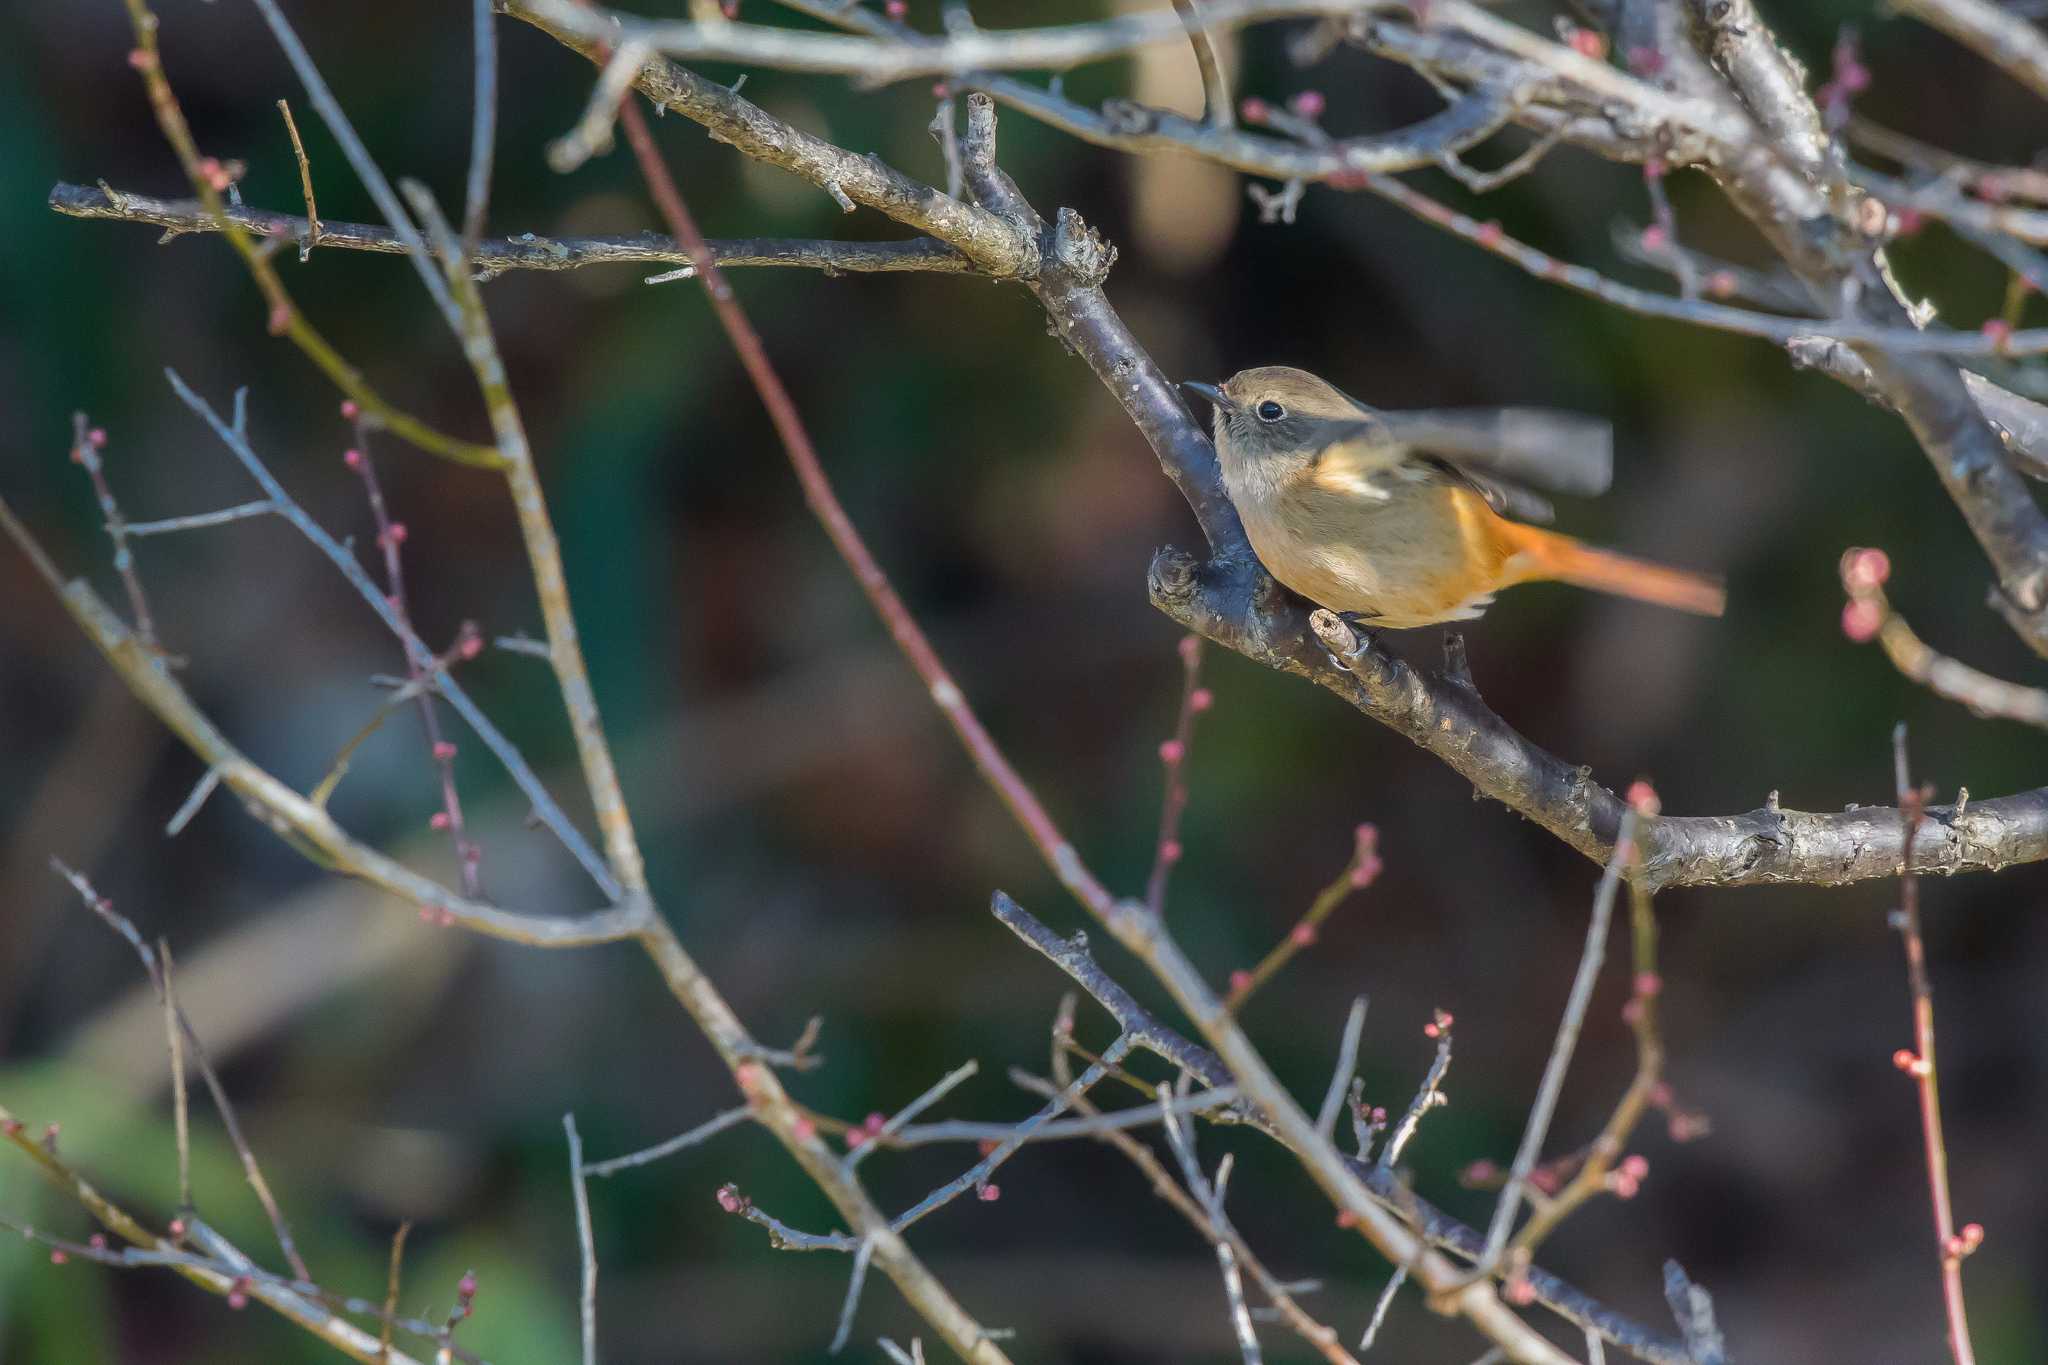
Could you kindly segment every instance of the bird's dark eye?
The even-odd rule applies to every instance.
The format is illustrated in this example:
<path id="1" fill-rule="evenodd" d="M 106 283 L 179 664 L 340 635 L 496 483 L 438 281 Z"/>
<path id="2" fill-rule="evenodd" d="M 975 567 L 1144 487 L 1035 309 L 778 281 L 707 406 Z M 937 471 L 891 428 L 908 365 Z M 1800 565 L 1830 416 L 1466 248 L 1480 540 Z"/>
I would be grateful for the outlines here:
<path id="1" fill-rule="evenodd" d="M 1260 420 L 1270 423 L 1279 421 L 1286 416 L 1286 410 L 1279 402 L 1269 399 L 1258 404 L 1255 411 Z"/>

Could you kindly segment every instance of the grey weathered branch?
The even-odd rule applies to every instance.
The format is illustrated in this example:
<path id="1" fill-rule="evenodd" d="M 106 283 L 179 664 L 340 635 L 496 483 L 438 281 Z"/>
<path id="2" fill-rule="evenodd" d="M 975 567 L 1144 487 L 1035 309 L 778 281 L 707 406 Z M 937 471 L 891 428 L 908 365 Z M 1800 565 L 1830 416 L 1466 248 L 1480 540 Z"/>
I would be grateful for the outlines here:
<path id="1" fill-rule="evenodd" d="M 640 44 L 669 56 L 696 61 L 724 61 L 786 70 L 848 75 L 878 84 L 925 76 L 959 76 L 970 72 L 1021 69 L 1060 71 L 1121 56 L 1144 47 L 1186 40 L 1181 21 L 1171 7 L 1126 13 L 1095 21 L 1037 28 L 983 30 L 967 26 L 943 36 L 856 37 L 740 22 L 650 21 L 563 0 L 513 0 L 553 28 L 585 41 Z M 1365 0 L 1207 0 L 1202 9 L 1202 23 L 1216 33 L 1267 20 L 1304 16 L 1341 17 L 1367 7 Z"/>
<path id="2" fill-rule="evenodd" d="M 1893 0 L 1893 7 L 1944 32 L 1998 66 L 2039 95 L 2048 99 L 2048 35 L 2026 18 L 1994 0 Z"/>
<path id="3" fill-rule="evenodd" d="M 709 244 L 722 267 L 775 266 L 819 269 L 827 274 L 906 271 L 973 273 L 975 266 L 957 250 L 932 238 L 876 242 L 794 239 L 715 239 Z M 691 257 L 670 237 L 649 232 L 636 235 L 552 238 L 532 233 L 482 240 L 470 256 L 472 267 L 487 274 L 511 270 L 567 270 L 609 264 L 691 265 Z M 58 213 L 77 218 L 142 223 L 164 227 L 167 240 L 178 235 L 222 231 L 221 224 L 197 200 L 167 200 L 116 189 L 60 183 L 52 188 L 48 205 Z M 317 246 L 402 255 L 409 250 L 393 229 L 321 218 Z M 308 240 L 307 218 L 237 206 L 226 213 L 229 220 L 261 236 L 294 242 Z"/>
<path id="4" fill-rule="evenodd" d="M 1212 1089 L 1233 1083 L 1232 1070 L 1220 1055 L 1190 1040 L 1157 1018 L 1095 962 L 1085 934 L 1064 939 L 1009 897 L 998 892 L 991 911 L 1004 926 L 1054 964 L 1108 1011 L 1119 1027 L 1121 1037 L 1171 1063 Z M 1538 1302 L 1581 1327 L 1655 1365 L 1693 1365 L 1685 1348 L 1610 1308 L 1547 1271 L 1531 1265 L 1525 1274 Z M 1414 1193 L 1396 1170 L 1354 1157 L 1340 1157 L 1348 1171 L 1364 1184 L 1381 1206 L 1412 1225 L 1428 1243 L 1477 1263 L 1485 1253 L 1485 1235 L 1445 1214 Z M 1298 1154 L 1298 1135 L 1289 1135 L 1255 1108 L 1242 1105 L 1210 1116 L 1246 1123 Z"/>
<path id="5" fill-rule="evenodd" d="M 652 57 L 638 70 L 633 86 L 657 104 L 702 125 L 715 138 L 756 160 L 782 168 L 953 246 L 986 273 L 1006 278 L 1028 276 L 1037 270 L 1036 240 L 995 215 L 952 197 L 897 170 L 873 156 L 858 155 L 781 121 L 732 91 L 660 57 Z M 576 34 L 558 22 L 560 8 L 535 0 L 497 0 L 502 12 L 536 26 L 591 60 L 601 62 L 599 41 Z"/>

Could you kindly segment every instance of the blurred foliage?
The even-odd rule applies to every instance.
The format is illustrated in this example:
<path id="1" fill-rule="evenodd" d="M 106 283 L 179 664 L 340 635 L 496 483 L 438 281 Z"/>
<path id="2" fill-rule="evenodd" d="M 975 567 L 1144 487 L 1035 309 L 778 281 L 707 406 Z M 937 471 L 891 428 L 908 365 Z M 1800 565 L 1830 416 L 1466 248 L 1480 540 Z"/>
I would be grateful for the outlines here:
<path id="1" fill-rule="evenodd" d="M 1136 165 L 1007 116 L 1003 161 L 1041 208 L 1074 205 L 1123 249 L 1110 293 L 1170 373 L 1210 378 L 1253 363 L 1302 363 L 1387 406 L 1539 401 L 1612 415 L 1621 433 L 1614 495 L 1564 512 L 1570 530 L 1730 577 L 1732 612 L 1709 624 L 1542 587 L 1515 591 L 1468 635 L 1478 684 L 1510 722 L 1614 784 L 1647 775 L 1680 813 L 1889 800 L 1888 727 L 1905 718 L 1925 777 L 1987 796 L 2042 783 L 2041 738 L 1934 701 L 1839 635 L 1835 559 L 1847 544 L 1885 545 L 1898 567 L 1892 599 L 1933 643 L 2010 677 L 2035 666 L 1982 602 L 1987 568 L 1901 424 L 1756 342 L 1630 317 L 1529 280 L 1366 197 L 1311 191 L 1294 227 L 1259 226 L 1236 181 L 1166 157 Z M 573 1358 L 576 1260 L 559 1116 L 574 1108 L 595 1156 L 646 1145 L 731 1103 L 730 1082 L 630 950 L 552 956 L 448 938 L 321 876 L 218 798 L 176 841 L 161 829 L 199 772 L 133 707 L 10 551 L 0 634 L 0 1094 L 136 1210 L 162 1221 L 176 1200 L 160 1044 L 133 960 L 44 868 L 53 852 L 81 866 L 210 987 L 189 997 L 317 1273 L 338 1290 L 377 1297 L 397 1221 L 415 1219 L 404 1308 L 444 1314 L 465 1268 L 483 1285 L 463 1340 L 502 1365 Z M 1003 1068 L 1043 1067 L 1045 1030 L 1065 983 L 982 913 L 995 886 L 1062 926 L 1078 919 L 966 764 L 804 510 L 766 421 L 695 289 L 620 270 L 498 279 L 486 291 L 544 468 L 594 676 L 666 912 L 760 1037 L 785 1040 L 822 1012 L 827 1065 L 792 1082 L 805 1102 L 850 1118 L 900 1105 L 967 1056 L 984 1064 L 947 1110 L 991 1118 L 1029 1113 Z M 944 277 L 839 278 L 760 270 L 737 280 L 856 520 L 1001 740 L 1100 872 L 1132 888 L 1148 866 L 1178 663 L 1141 577 L 1153 548 L 1196 532 L 1136 434 L 1019 288 Z M 1672 1080 L 1716 1132 L 1686 1147 L 1644 1133 L 1653 1175 L 1639 1199 L 1590 1207 L 1546 1253 L 1558 1271 L 1652 1319 L 1666 1255 L 1712 1288 L 1743 1359 L 1936 1359 L 1942 1334 L 1912 1098 L 1887 1059 L 1910 1034 L 1888 886 L 1669 894 L 1661 903 Z M 1487 1207 L 1453 1173 L 1511 1150 L 1575 962 L 1595 869 L 1321 691 L 1212 653 L 1173 920 L 1216 977 L 1259 956 L 1345 858 L 1353 824 L 1377 821 L 1389 871 L 1247 1013 L 1281 1076 L 1318 1095 L 1350 995 L 1373 995 L 1363 1069 L 1374 1102 L 1403 1105 L 1428 1061 L 1428 1010 L 1456 1010 L 1460 1060 L 1412 1155 L 1420 1187 L 1474 1218 Z M 57 179 L 177 195 L 181 186 L 130 71 L 120 6 L 30 2 L 0 14 L 0 406 L 12 416 L 0 487 L 68 569 L 115 588 L 88 489 L 63 457 L 74 408 L 110 430 L 109 472 L 131 516 L 190 513 L 250 496 L 238 472 L 164 388 L 167 363 L 210 396 L 247 384 L 258 447 L 327 526 L 368 536 L 331 390 L 263 327 L 261 301 L 221 243 L 54 216 L 43 201 Z M 1082 1144 L 1030 1151 L 1004 1172 L 1001 1202 L 955 1206 L 918 1229 L 917 1246 L 983 1321 L 1017 1327 L 1019 1359 L 1229 1360 L 1212 1257 L 1109 1151 Z M 1927 888 L 1957 1208 L 1990 1229 L 1968 1275 L 1982 1361 L 2048 1357 L 2043 1245 L 2048 871 L 2034 867 Z M 779 1254 L 711 1200 L 728 1179 L 792 1224 L 823 1229 L 831 1212 L 771 1144 L 743 1132 L 593 1188 L 608 1361 L 821 1360 L 845 1281 L 842 1260 Z M 188 684 L 239 743 L 308 786 L 367 712 L 396 651 L 283 527 L 249 524 L 143 546 L 140 561 Z M 0 1253 L 0 1360 L 291 1363 L 332 1357 L 283 1325 L 157 1277 L 64 1268 L 25 1247 Z M 306 41 L 385 167 L 459 195 L 468 135 L 467 7 L 292 5 Z M 1976 157 L 2027 162 L 2048 128 L 2026 94 L 1925 30 L 1846 1 L 1767 7 L 1794 51 L 1821 67 L 1840 23 L 1864 27 L 1869 116 Z M 520 545 L 496 484 L 385 443 L 374 452 L 401 517 L 423 633 L 538 631 Z M 542 35 L 507 20 L 493 230 L 561 234 L 654 226 L 623 153 L 556 178 L 540 154 L 580 111 L 592 72 Z M 302 307 L 390 398 L 463 433 L 485 430 L 462 360 L 401 262 L 325 251 L 283 269 Z M 249 8 L 164 0 L 165 60 L 206 149 L 248 161 L 248 202 L 297 210 L 297 179 L 274 101 L 299 92 Z M 1325 1278 L 1317 1310 L 1355 1334 L 1383 1278 L 1271 1148 L 1229 1132 L 1203 1142 L 1240 1153 L 1233 1214 L 1281 1275 Z M 655 126 L 706 231 L 719 235 L 899 235 L 669 119 Z M 1617 273 L 1609 224 L 1646 216 L 1637 173 L 1564 152 L 1482 208 L 1525 239 Z M 929 90 L 750 72 L 746 95 L 807 129 L 936 179 Z M 335 807 L 353 828 L 446 875 L 431 773 L 409 714 L 366 746 Z M 1352 52 L 1296 73 L 1271 30 L 1245 44 L 1238 87 L 1276 99 L 1314 84 L 1336 128 L 1388 128 L 1434 107 L 1421 81 Z M 578 908 L 591 897 L 478 753 L 459 763 L 492 891 L 519 905 Z M 564 794 L 576 790 L 568 736 L 539 664 L 497 652 L 471 666 L 473 689 Z M 1934 228 L 1898 249 L 1899 273 L 1966 327 L 2001 304 L 2002 273 Z M 1567 1145 L 1593 1133 L 1631 1064 L 1615 979 L 1604 984 L 1555 1133 Z M 195 1169 L 205 1216 L 275 1264 L 259 1214 L 201 1107 Z M 1762 248 L 1701 177 L 1671 183 L 1686 242 L 1746 262 Z M 1472 1338 L 1403 1299 L 1389 1327 L 1391 1359 L 1466 1360 Z M 972 1158 L 958 1149 L 879 1158 L 865 1168 L 886 1204 L 907 1203 Z M 298 107 L 325 217 L 373 217 L 323 128 Z M 0 1207 L 77 1236 L 84 1216 L 0 1160 Z M 852 1359 L 917 1326 L 878 1277 L 863 1303 Z M 1087 17 L 1094 3 L 990 3 L 984 26 Z M 1129 87 L 1115 64 L 1071 78 L 1088 99 Z M 1434 631 L 1396 644 L 1428 662 Z"/>

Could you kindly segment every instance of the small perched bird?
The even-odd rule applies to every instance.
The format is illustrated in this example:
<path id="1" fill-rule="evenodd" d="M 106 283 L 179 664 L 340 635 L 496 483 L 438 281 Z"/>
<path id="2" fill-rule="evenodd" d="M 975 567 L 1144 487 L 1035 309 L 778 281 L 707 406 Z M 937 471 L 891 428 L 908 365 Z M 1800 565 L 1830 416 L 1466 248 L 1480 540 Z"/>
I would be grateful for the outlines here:
<path id="1" fill-rule="evenodd" d="M 1531 489 L 1589 495 L 1606 491 L 1612 472 L 1611 430 L 1595 419 L 1531 408 L 1478 412 L 1379 412 L 1299 368 L 1265 367 L 1240 371 L 1221 386 L 1184 384 L 1215 405 L 1214 438 L 1225 483 L 1259 559 L 1278 581 L 1321 606 L 1358 618 L 1368 627 L 1409 628 L 1478 617 L 1500 589 L 1531 581 L 1556 581 L 1709 616 L 1722 614 L 1726 594 L 1717 579 L 1605 551 L 1525 522 L 1550 519 L 1551 507 Z"/>

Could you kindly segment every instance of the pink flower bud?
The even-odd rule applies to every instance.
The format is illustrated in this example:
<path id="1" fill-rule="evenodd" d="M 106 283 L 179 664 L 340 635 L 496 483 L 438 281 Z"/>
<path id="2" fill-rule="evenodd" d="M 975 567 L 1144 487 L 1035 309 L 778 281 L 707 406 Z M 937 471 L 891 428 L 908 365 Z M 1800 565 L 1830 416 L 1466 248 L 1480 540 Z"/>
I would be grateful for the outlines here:
<path id="1" fill-rule="evenodd" d="M 1202 642 L 1199 636 L 1189 634 L 1183 636 L 1177 644 L 1176 648 L 1185 668 L 1192 669 L 1196 667 L 1199 661 Z"/>
<path id="2" fill-rule="evenodd" d="M 1504 237 L 1504 231 L 1501 224 L 1496 220 L 1490 220 L 1480 225 L 1475 239 L 1482 245 L 1491 248 L 1499 246 Z"/>
<path id="3" fill-rule="evenodd" d="M 1179 739 L 1170 739 L 1161 743 L 1159 747 L 1159 755 L 1162 762 L 1168 765 L 1174 765 L 1180 763 L 1185 756 L 1185 746 Z"/>
<path id="4" fill-rule="evenodd" d="M 1842 629 L 1846 637 L 1856 643 L 1868 642 L 1878 633 L 1883 621 L 1883 610 L 1874 602 L 1863 599 L 1855 599 L 1846 604 L 1842 616 Z"/>
<path id="5" fill-rule="evenodd" d="M 1231 995 L 1237 995 L 1249 990 L 1253 982 L 1252 972 L 1242 969 L 1238 969 L 1231 972 L 1229 978 L 1229 987 Z"/>
<path id="6" fill-rule="evenodd" d="M 1254 125 L 1264 125 L 1270 116 L 1270 107 L 1264 100 L 1254 97 L 1241 100 L 1239 113 L 1243 122 Z"/>
<path id="7" fill-rule="evenodd" d="M 433 746 L 432 752 L 435 759 L 444 762 L 451 760 L 455 757 L 457 750 L 456 745 L 449 741 L 443 740 L 436 742 Z"/>
<path id="8" fill-rule="evenodd" d="M 267 329 L 271 335 L 283 335 L 290 329 L 292 314 L 288 305 L 280 304 L 274 307 L 269 315 Z"/>
<path id="9" fill-rule="evenodd" d="M 51 1264 L 60 1266 L 66 1264 L 69 1258 L 68 1253 L 62 1248 L 53 1248 L 48 1256 Z"/>
<path id="10" fill-rule="evenodd" d="M 1515 1274 L 1506 1281 L 1503 1287 L 1503 1295 L 1511 1305 L 1524 1308 L 1534 1302 L 1536 1295 L 1533 1287 L 1525 1274 Z"/>
<path id="11" fill-rule="evenodd" d="M 431 829 L 438 831 L 447 830 L 450 826 L 450 817 L 447 811 L 443 810 L 434 812 L 429 821 Z"/>
<path id="12" fill-rule="evenodd" d="M 1619 1169 L 1637 1181 L 1645 1180 L 1649 1172 L 1649 1163 L 1647 1158 L 1639 1154 L 1629 1154 L 1620 1164 Z"/>
<path id="13" fill-rule="evenodd" d="M 387 529 L 386 536 L 390 544 L 395 546 L 404 544 L 408 538 L 409 532 L 404 522 L 394 522 Z"/>
<path id="14" fill-rule="evenodd" d="M 89 444 L 96 449 L 104 449 L 108 442 L 108 435 L 105 429 L 100 427 L 94 427 L 87 432 L 86 439 Z"/>
<path id="15" fill-rule="evenodd" d="M 353 421 L 357 419 L 360 414 L 359 405 L 352 399 L 344 399 L 340 405 L 340 415 L 344 420 Z"/>
<path id="16" fill-rule="evenodd" d="M 144 72 L 155 68 L 157 60 L 153 54 L 141 48 L 131 49 L 127 56 L 127 63 L 133 69 L 139 72 Z"/>
<path id="17" fill-rule="evenodd" d="M 168 1232 L 174 1240 L 182 1239 L 186 1234 L 187 1228 L 183 1219 L 174 1219 L 168 1226 Z"/>
<path id="18" fill-rule="evenodd" d="M 1326 101 L 1324 95 L 1318 90 L 1310 89 L 1298 93 L 1289 100 L 1289 108 L 1297 117 L 1312 121 L 1319 119 L 1326 110 Z"/>
<path id="19" fill-rule="evenodd" d="M 1654 788 L 1648 782 L 1639 780 L 1629 786 L 1626 795 L 1627 803 L 1640 815 L 1655 816 L 1661 811 L 1661 803 Z"/>
<path id="20" fill-rule="evenodd" d="M 887 1120 L 885 1115 L 877 1111 L 869 1114 L 866 1118 L 864 1124 L 865 1130 L 870 1134 L 877 1134 L 886 1126 Z"/>
<path id="21" fill-rule="evenodd" d="M 1604 60 L 1608 51 L 1607 39 L 1599 32 L 1585 28 L 1575 28 L 1570 35 L 1570 46 L 1582 55 L 1595 60 Z"/>
<path id="22" fill-rule="evenodd" d="M 1654 253 L 1661 252 L 1667 249 L 1670 243 L 1669 233 L 1663 224 L 1651 224 L 1643 229 L 1640 235 L 1640 243 L 1643 250 Z"/>
<path id="23" fill-rule="evenodd" d="M 350 448 L 344 451 L 343 460 L 346 467 L 352 470 L 361 470 L 363 463 L 363 457 L 359 449 Z"/>
<path id="24" fill-rule="evenodd" d="M 1640 972 L 1634 976 L 1634 990 L 1637 995 L 1648 998 L 1661 994 L 1663 982 L 1660 975 L 1653 972 Z"/>
<path id="25" fill-rule="evenodd" d="M 1177 864 L 1183 857 L 1184 849 L 1180 841 L 1170 839 L 1161 842 L 1158 849 L 1158 856 L 1161 862 L 1168 865 Z"/>
<path id="26" fill-rule="evenodd" d="M 458 1283 L 458 1297 L 466 1303 L 474 1298 L 478 1291 L 478 1283 L 474 1272 L 470 1271 L 465 1274 Z"/>
<path id="27" fill-rule="evenodd" d="M 1894 234 L 1899 237 L 1909 237 L 1919 232 L 1925 225 L 1925 215 L 1920 211 L 1910 207 L 1898 209 L 1894 217 Z"/>
<path id="28" fill-rule="evenodd" d="M 889 19 L 900 22 L 907 16 L 908 10 L 907 0 L 886 0 L 884 7 L 884 12 Z"/>
<path id="29" fill-rule="evenodd" d="M 2012 324 L 2002 318 L 1987 319 L 1982 325 L 1981 332 L 1995 347 L 2002 349 L 2010 342 L 2013 332 Z"/>
<path id="30" fill-rule="evenodd" d="M 105 1250 L 108 1244 L 104 1233 L 96 1232 L 88 1238 L 88 1243 L 94 1250 Z"/>
<path id="31" fill-rule="evenodd" d="M 1495 1162 L 1488 1159 L 1481 1159 L 1471 1162 L 1460 1174 L 1459 1179 L 1461 1183 L 1469 1187 L 1484 1187 L 1498 1180 L 1501 1174 L 1500 1169 Z"/>
<path id="32" fill-rule="evenodd" d="M 1351 1209 L 1342 1209 L 1337 1212 L 1335 1222 L 1338 1227 L 1348 1229 L 1356 1226 L 1358 1220 L 1356 1215 Z"/>
<path id="33" fill-rule="evenodd" d="M 1196 713 L 1206 712 L 1214 706 L 1214 694 L 1209 688 L 1198 688 L 1190 693 L 1188 702 L 1189 711 Z"/>
<path id="34" fill-rule="evenodd" d="M 1298 948 L 1305 948 L 1314 944 L 1317 940 L 1317 930 L 1313 924 L 1303 922 L 1295 925 L 1289 933 L 1290 942 Z"/>
<path id="35" fill-rule="evenodd" d="M 983 1202 L 996 1202 L 1001 1196 L 1000 1186 L 991 1183 L 981 1185 L 977 1191 L 977 1198 Z"/>
<path id="36" fill-rule="evenodd" d="M 716 1200 L 721 1209 L 730 1214 L 740 1214 L 749 1207 L 748 1201 L 735 1184 L 729 1182 L 719 1187 L 715 1195 Z"/>
<path id="37" fill-rule="evenodd" d="M 808 1142 L 816 1137 L 816 1125 L 812 1119 L 804 1115 L 798 1115 L 792 1124 L 792 1133 L 799 1141 Z"/>
<path id="38" fill-rule="evenodd" d="M 1631 71 L 1641 75 L 1655 75 L 1660 73 L 1665 65 L 1664 55 L 1657 49 L 1649 46 L 1638 46 L 1630 49 L 1627 55 L 1627 63 Z"/>

